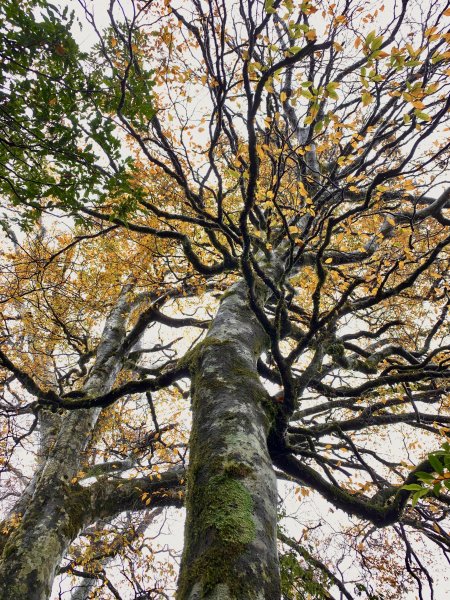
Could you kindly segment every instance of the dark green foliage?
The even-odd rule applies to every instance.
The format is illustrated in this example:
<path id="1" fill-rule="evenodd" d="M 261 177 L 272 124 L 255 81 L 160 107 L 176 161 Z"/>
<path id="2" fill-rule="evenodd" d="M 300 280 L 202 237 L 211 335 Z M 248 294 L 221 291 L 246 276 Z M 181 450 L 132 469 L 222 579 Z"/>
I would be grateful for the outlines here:
<path id="1" fill-rule="evenodd" d="M 150 92 L 152 84 L 151 71 L 140 65 L 130 46 L 113 37 L 111 31 L 104 33 L 101 43 L 90 56 L 81 51 L 71 32 L 74 22 L 73 13 L 42 0 L 4 0 L 0 5 L 0 193 L 10 198 L 19 211 L 21 224 L 27 228 L 47 209 L 57 207 L 69 212 L 87 204 L 98 205 L 107 199 L 113 202 L 115 214 L 123 218 L 135 205 L 139 190 L 132 186 L 133 164 L 131 158 L 124 155 L 116 123 L 123 119 L 133 127 L 143 127 L 154 114 Z"/>
<path id="2" fill-rule="evenodd" d="M 450 443 L 444 442 L 441 450 L 428 454 L 428 460 L 430 468 L 429 472 L 425 471 L 417 471 L 415 474 L 416 478 L 419 483 L 413 483 L 402 486 L 402 489 L 412 492 L 412 505 L 415 506 L 419 499 L 432 493 L 437 496 L 450 490 Z"/>

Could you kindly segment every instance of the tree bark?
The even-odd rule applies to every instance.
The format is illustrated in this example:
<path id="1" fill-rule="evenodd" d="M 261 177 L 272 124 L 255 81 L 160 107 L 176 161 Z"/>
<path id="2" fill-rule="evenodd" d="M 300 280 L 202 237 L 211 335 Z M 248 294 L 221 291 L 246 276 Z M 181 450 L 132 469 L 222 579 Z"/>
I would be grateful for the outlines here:
<path id="1" fill-rule="evenodd" d="M 79 470 L 83 453 L 99 415 L 100 409 L 72 411 L 62 417 L 58 434 L 52 435 L 53 445 L 30 484 L 30 490 L 25 490 L 26 506 L 20 500 L 16 512 L 16 525 L 12 529 L 4 546 L 0 562 L 0 600 L 46 600 L 50 595 L 55 573 L 70 543 L 77 535 L 83 523 L 86 499 L 82 486 L 73 487 L 69 483 Z M 98 347 L 94 366 L 83 390 L 88 395 L 94 396 L 109 391 L 122 365 L 119 349 L 124 339 L 127 310 L 129 306 L 127 295 L 130 289 L 126 286 L 108 318 Z"/>
<path id="2" fill-rule="evenodd" d="M 280 583 L 276 539 L 277 493 L 275 476 L 267 447 L 267 438 L 273 414 L 273 405 L 258 376 L 255 362 L 268 344 L 267 336 L 248 305 L 247 286 L 242 282 L 233 287 L 223 299 L 217 315 L 205 340 L 187 356 L 192 378 L 192 427 L 187 485 L 185 543 L 177 596 L 178 600 L 275 600 L 280 597 Z"/>

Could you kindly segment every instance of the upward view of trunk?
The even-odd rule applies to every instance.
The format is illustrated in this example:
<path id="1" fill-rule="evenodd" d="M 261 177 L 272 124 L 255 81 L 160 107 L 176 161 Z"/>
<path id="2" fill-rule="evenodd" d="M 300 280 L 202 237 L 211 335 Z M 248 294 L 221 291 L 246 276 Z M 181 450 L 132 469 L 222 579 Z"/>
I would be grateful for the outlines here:
<path id="1" fill-rule="evenodd" d="M 271 403 L 256 371 L 256 360 L 267 344 L 266 335 L 248 305 L 247 288 L 243 282 L 234 286 L 224 298 L 207 336 L 189 358 L 192 378 L 193 420 L 190 443 L 190 458 L 186 507 L 187 513 L 184 548 L 177 600 L 233 600 L 244 599 L 275 600 L 280 597 L 280 583 L 276 541 L 276 513 L 277 501 L 276 480 L 267 449 L 267 438 L 271 416 Z"/>
<path id="2" fill-rule="evenodd" d="M 241 281 L 225 296 L 206 338 L 186 358 L 192 377 L 193 419 L 190 448 L 185 546 L 177 595 L 180 600 L 253 598 L 263 600 L 275 600 L 280 597 L 280 583 L 276 541 L 276 480 L 267 448 L 267 438 L 273 413 L 271 401 L 258 376 L 255 363 L 269 341 L 249 306 L 247 285 Z M 99 416 L 99 409 L 83 409 L 61 415 L 44 412 L 40 417 L 40 464 L 34 477 L 13 510 L 18 524 L 4 544 L 0 565 L 0 600 L 47 600 L 50 596 L 54 577 L 69 546 L 84 525 L 86 498 L 81 487 L 75 488 L 69 483 L 79 470 L 84 449 Z M 84 388 L 92 397 L 107 392 L 111 387 L 122 364 L 121 347 L 125 334 L 127 303 L 124 292 L 107 320 L 97 352 L 96 361 Z"/>
<path id="3" fill-rule="evenodd" d="M 0 600 L 174 599 L 179 600 L 280 600 L 284 598 L 395 598 L 416 590 L 419 598 L 439 598 L 450 545 L 450 366 L 448 265 L 450 260 L 450 1 L 395 0 L 386 11 L 376 1 L 99 0 L 0 0 L 0 468 L 2 509 L 0 527 Z M 186 510 L 182 559 L 170 542 L 172 515 L 166 507 Z"/>
<path id="4" fill-rule="evenodd" d="M 55 574 L 70 543 L 77 535 L 82 524 L 84 498 L 82 488 L 75 494 L 69 484 L 80 468 L 80 460 L 99 415 L 99 409 L 72 411 L 59 419 L 44 418 L 41 429 L 41 436 L 49 432 L 47 428 L 50 420 L 53 427 L 47 441 L 54 444 L 44 454 L 40 468 L 24 493 L 22 501 L 13 509 L 19 524 L 10 534 L 3 550 L 0 562 L 0 600 L 45 600 L 49 598 Z M 84 388 L 88 394 L 95 395 L 108 392 L 121 366 L 119 349 L 125 334 L 125 315 L 128 303 L 125 289 L 108 318 L 97 351 L 96 361 Z"/>

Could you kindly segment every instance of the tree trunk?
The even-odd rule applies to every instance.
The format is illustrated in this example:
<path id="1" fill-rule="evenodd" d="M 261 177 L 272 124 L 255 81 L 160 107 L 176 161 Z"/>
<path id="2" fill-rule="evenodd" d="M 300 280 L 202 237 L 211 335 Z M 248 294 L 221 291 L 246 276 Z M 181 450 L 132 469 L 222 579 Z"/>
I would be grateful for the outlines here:
<path id="1" fill-rule="evenodd" d="M 187 512 L 184 549 L 177 596 L 178 600 L 242 600 L 246 599 L 275 600 L 280 597 L 280 583 L 276 539 L 277 494 L 276 481 L 267 447 L 267 438 L 273 412 L 272 403 L 258 376 L 256 362 L 268 341 L 265 333 L 248 305 L 247 288 L 243 282 L 234 286 L 222 301 L 219 311 L 206 338 L 188 357 L 192 378 L 192 424 L 186 506 Z"/>
<path id="2" fill-rule="evenodd" d="M 16 522 L 4 546 L 0 562 L 0 600 L 45 600 L 49 598 L 55 574 L 69 545 L 78 534 L 82 524 L 87 499 L 82 487 L 70 485 L 71 480 L 79 470 L 84 451 L 100 413 L 99 409 L 71 411 L 63 416 L 58 433 L 51 437 L 54 446 L 47 452 L 43 463 L 24 494 L 27 500 L 26 507 L 20 500 L 16 509 Z M 95 364 L 83 389 L 86 394 L 94 396 L 107 392 L 113 384 L 123 361 L 119 350 L 124 338 L 128 304 L 127 295 L 130 289 L 126 286 L 107 320 L 97 351 Z M 18 513 L 24 509 L 23 515 Z"/>

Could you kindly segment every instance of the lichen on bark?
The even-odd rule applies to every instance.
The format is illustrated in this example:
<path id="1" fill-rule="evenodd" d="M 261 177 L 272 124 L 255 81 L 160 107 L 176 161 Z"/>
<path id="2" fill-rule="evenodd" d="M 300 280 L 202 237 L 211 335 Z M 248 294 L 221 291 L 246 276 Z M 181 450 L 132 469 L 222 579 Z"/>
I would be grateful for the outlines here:
<path id="1" fill-rule="evenodd" d="M 244 286 L 238 285 L 222 300 L 219 310 L 204 341 L 190 356 L 193 422 L 191 431 L 189 465 L 187 484 L 185 542 L 177 596 L 178 600 L 277 600 L 279 596 L 279 576 L 276 546 L 276 482 L 267 448 L 267 438 L 273 418 L 271 402 L 257 372 L 257 359 L 267 342 L 267 336 L 249 308 L 247 292 Z"/>

